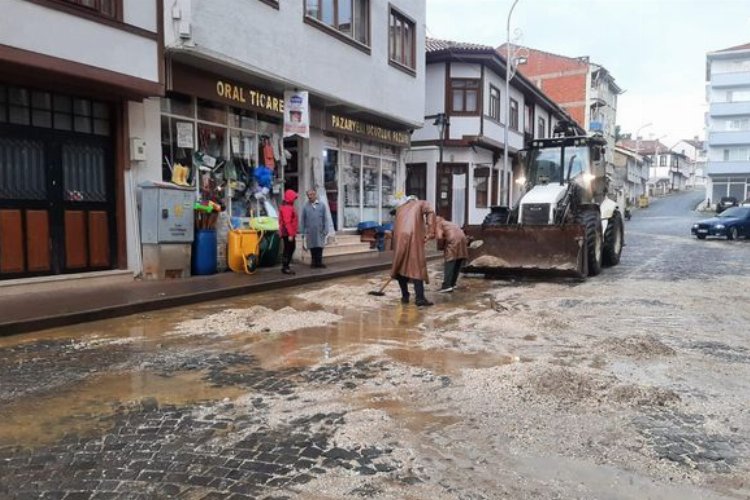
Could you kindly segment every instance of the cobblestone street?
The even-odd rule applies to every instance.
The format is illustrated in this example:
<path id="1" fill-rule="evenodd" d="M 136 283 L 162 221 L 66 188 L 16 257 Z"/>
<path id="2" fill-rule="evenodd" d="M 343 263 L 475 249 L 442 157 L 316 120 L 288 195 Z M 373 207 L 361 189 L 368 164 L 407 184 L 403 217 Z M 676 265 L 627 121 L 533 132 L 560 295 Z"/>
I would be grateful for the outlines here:
<path id="1" fill-rule="evenodd" d="M 690 192 L 657 200 L 626 223 L 626 244 L 620 265 L 584 282 L 494 281 L 465 277 L 454 294 L 438 295 L 442 266 L 435 264 L 430 289 L 437 306 L 424 310 L 400 305 L 395 284 L 382 299 L 366 295 L 383 283 L 385 273 L 326 282 L 309 286 L 0 339 L 0 498 L 25 498 L 381 498 L 745 498 L 750 496 L 750 340 L 747 336 L 750 294 L 750 241 L 696 240 L 689 235 L 692 222 L 704 216 L 692 211 L 704 193 Z"/>

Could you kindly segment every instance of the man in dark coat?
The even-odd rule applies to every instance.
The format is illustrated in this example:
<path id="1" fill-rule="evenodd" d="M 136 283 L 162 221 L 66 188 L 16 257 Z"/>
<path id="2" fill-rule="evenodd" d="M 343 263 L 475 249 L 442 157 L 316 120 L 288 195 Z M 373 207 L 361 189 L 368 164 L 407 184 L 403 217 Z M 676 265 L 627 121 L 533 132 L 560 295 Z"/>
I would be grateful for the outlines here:
<path id="1" fill-rule="evenodd" d="M 397 280 L 401 289 L 403 303 L 409 303 L 408 283 L 411 279 L 414 285 L 417 306 L 430 306 L 434 304 L 427 300 L 424 294 L 424 283 L 429 283 L 426 261 L 425 246 L 426 240 L 435 238 L 435 211 L 427 201 L 422 201 L 410 197 L 397 208 L 393 231 L 393 242 L 394 254 L 391 272 L 391 277 Z"/>
<path id="2" fill-rule="evenodd" d="M 468 250 L 467 239 L 464 233 L 459 226 L 441 217 L 437 217 L 436 228 L 436 239 L 438 243 L 438 248 L 443 249 L 445 262 L 443 283 L 439 292 L 452 292 L 456 285 L 459 272 L 463 264 L 468 258 Z"/>
<path id="3" fill-rule="evenodd" d="M 326 241 L 326 206 L 318 200 L 317 194 L 315 190 L 311 189 L 307 191 L 308 202 L 304 205 L 301 216 L 300 233 L 304 235 L 305 239 L 306 247 L 311 253 L 312 260 L 311 267 L 316 268 L 325 268 L 322 259 L 323 251 Z"/>

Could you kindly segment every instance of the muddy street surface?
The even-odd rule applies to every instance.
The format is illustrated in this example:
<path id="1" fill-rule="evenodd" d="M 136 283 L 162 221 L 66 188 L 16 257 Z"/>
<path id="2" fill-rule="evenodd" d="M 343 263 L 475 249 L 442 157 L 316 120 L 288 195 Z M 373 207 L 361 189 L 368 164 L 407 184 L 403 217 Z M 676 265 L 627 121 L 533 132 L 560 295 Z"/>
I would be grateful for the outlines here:
<path id="1" fill-rule="evenodd" d="M 462 277 L 454 294 L 439 295 L 441 264 L 434 265 L 430 296 L 437 304 L 426 310 L 401 305 L 395 284 L 381 298 L 367 295 L 385 280 L 385 273 L 322 283 L 312 286 L 0 339 L 0 498 L 428 498 L 747 498 L 750 494 L 750 241 L 694 240 L 689 226 L 702 216 L 692 211 L 704 194 L 695 192 L 660 199 L 626 223 L 626 243 L 621 264 L 586 282 L 499 281 Z"/>

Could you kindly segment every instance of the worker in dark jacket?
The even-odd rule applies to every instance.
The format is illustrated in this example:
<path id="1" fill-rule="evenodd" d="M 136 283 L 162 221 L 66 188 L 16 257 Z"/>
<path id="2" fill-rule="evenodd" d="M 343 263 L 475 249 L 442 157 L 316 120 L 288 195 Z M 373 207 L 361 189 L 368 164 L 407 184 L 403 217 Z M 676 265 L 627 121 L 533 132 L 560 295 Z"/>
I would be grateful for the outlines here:
<path id="1" fill-rule="evenodd" d="M 459 226 L 441 217 L 436 217 L 436 238 L 439 249 L 443 249 L 445 262 L 444 267 L 444 276 L 443 283 L 439 292 L 444 293 L 453 291 L 457 282 L 459 271 L 468 258 L 468 248 L 467 239 L 464 233 Z"/>

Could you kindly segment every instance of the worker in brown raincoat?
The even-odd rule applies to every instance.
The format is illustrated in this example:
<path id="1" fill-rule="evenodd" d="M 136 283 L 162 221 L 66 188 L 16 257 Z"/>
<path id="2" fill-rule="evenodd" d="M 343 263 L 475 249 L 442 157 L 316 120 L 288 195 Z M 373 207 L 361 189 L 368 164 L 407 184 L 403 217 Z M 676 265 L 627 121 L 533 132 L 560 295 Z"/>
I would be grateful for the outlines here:
<path id="1" fill-rule="evenodd" d="M 424 283 L 429 283 L 425 251 L 425 244 L 428 239 L 434 239 L 435 233 L 435 213 L 431 205 L 426 201 L 421 201 L 413 197 L 401 198 L 396 211 L 393 233 L 393 240 L 394 256 L 390 276 L 398 281 L 402 295 L 401 301 L 405 304 L 409 302 L 408 281 L 413 281 L 416 298 L 415 304 L 421 307 L 434 305 L 424 296 Z"/>
<path id="2" fill-rule="evenodd" d="M 457 224 L 448 221 L 441 217 L 437 217 L 436 222 L 436 237 L 438 248 L 443 250 L 445 262 L 444 267 L 444 276 L 443 283 L 439 292 L 442 293 L 452 292 L 456 285 L 460 269 L 468 258 L 468 247 L 466 235 Z"/>

